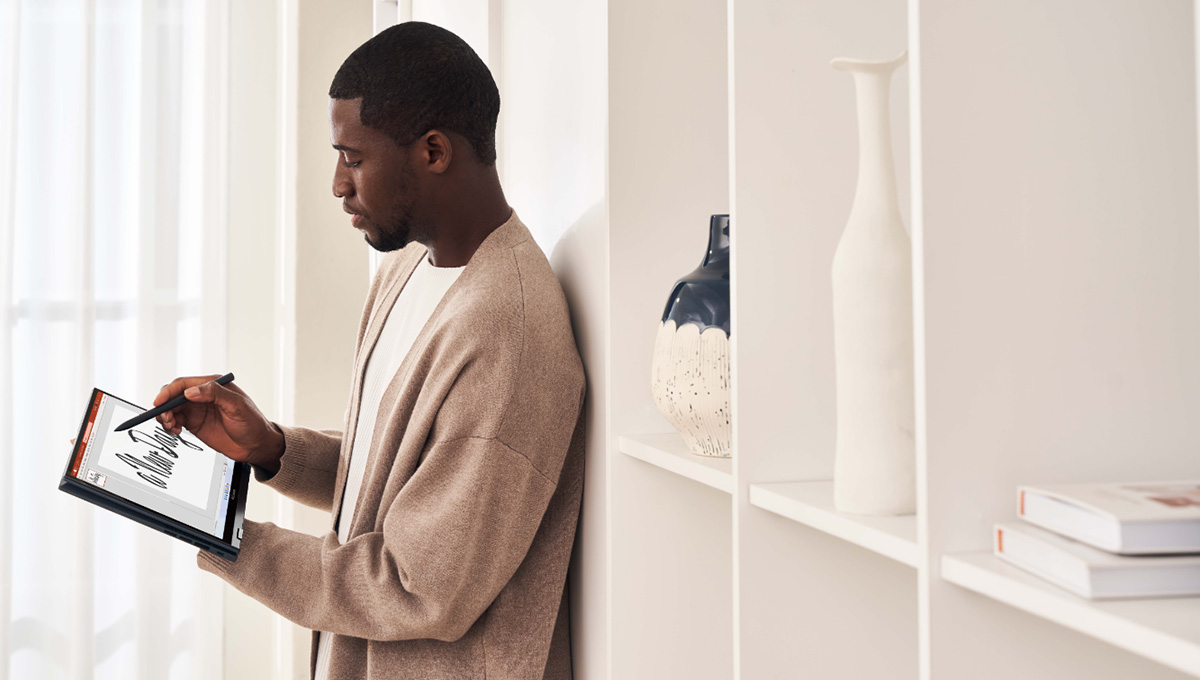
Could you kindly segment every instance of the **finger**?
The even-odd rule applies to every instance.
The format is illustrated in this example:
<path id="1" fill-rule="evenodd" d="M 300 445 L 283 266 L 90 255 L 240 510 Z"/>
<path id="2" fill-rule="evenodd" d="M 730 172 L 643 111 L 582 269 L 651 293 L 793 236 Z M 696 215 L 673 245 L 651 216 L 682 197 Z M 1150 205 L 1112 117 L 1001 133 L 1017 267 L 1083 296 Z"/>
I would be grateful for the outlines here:
<path id="1" fill-rule="evenodd" d="M 205 403 L 197 403 L 189 401 L 170 412 L 170 417 L 169 427 L 163 428 L 173 434 L 177 434 L 183 429 L 194 431 L 203 426 L 213 407 Z"/>
<path id="2" fill-rule="evenodd" d="M 195 376 L 181 377 L 177 378 L 162 388 L 154 400 L 153 405 L 158 406 L 166 402 L 183 394 L 187 388 L 205 383 L 216 379 L 220 375 L 212 375 L 208 376 Z"/>
<path id="3" fill-rule="evenodd" d="M 220 376 L 216 375 L 210 375 L 206 376 L 189 376 L 177 378 L 163 387 L 155 398 L 154 405 L 157 406 L 171 399 L 181 396 L 187 388 L 213 380 Z"/>
<path id="4" fill-rule="evenodd" d="M 169 383 L 161 386 L 160 391 L 156 396 L 152 403 L 152 406 L 158 406 L 171 398 L 167 394 L 169 387 Z"/>
<path id="5" fill-rule="evenodd" d="M 235 417 L 241 417 L 244 407 L 244 396 L 212 381 L 208 381 L 202 384 L 190 387 L 183 393 L 190 402 L 201 403 L 213 403 L 224 416 Z"/>
<path id="6" fill-rule="evenodd" d="M 165 429 L 169 429 L 169 423 L 172 417 L 170 411 L 156 415 L 155 420 Z M 154 406 L 159 406 L 158 397 L 156 397 Z M 164 385 L 162 389 L 165 391 L 168 385 Z"/>
<path id="7" fill-rule="evenodd" d="M 181 423 L 186 421 L 189 417 L 188 404 L 186 403 L 176 408 L 158 415 L 155 418 L 163 430 L 169 432 Z"/>
<path id="8" fill-rule="evenodd" d="M 193 430 L 201 426 L 205 418 L 205 407 L 200 407 L 187 402 L 157 417 L 165 432 L 177 435 L 181 433 L 183 429 Z M 181 396 L 189 388 L 213 380 L 219 376 L 214 374 L 209 376 L 190 376 L 178 378 L 163 387 L 155 401 L 156 405 Z"/>

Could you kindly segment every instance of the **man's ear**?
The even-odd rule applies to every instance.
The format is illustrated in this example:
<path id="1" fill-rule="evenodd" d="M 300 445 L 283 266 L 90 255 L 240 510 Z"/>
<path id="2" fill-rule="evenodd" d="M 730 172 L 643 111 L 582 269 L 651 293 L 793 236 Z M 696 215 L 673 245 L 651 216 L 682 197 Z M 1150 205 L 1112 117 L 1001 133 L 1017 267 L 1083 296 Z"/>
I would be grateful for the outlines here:
<path id="1" fill-rule="evenodd" d="M 433 129 L 422 135 L 420 147 L 422 156 L 421 161 L 428 171 L 437 174 L 443 174 L 449 169 L 453 156 L 453 148 L 452 143 L 448 135 L 437 129 Z"/>

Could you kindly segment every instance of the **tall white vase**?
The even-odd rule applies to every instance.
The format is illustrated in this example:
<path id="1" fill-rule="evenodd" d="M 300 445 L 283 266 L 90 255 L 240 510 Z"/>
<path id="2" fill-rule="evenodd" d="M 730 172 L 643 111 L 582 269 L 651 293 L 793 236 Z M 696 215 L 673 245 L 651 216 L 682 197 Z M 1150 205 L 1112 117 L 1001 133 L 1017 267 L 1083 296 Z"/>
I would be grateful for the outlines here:
<path id="1" fill-rule="evenodd" d="M 906 52 L 892 60 L 880 62 L 834 59 L 831 66 L 853 73 L 858 104 L 859 150 L 858 183 L 848 222 L 836 250 L 832 271 L 837 401 L 837 418 L 834 499 L 838 511 L 874 515 L 898 515 L 915 513 L 915 462 L 911 243 L 903 225 L 898 204 L 890 131 L 889 88 L 892 72 L 906 60 Z"/>

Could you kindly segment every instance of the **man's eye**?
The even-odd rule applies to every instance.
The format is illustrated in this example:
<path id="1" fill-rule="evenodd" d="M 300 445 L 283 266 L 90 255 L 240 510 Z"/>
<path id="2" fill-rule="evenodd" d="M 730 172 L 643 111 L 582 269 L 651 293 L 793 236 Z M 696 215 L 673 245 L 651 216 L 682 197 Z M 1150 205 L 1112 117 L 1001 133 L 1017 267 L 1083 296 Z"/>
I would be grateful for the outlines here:
<path id="1" fill-rule="evenodd" d="M 345 166 L 350 168 L 354 168 L 358 167 L 361 163 L 361 161 L 351 162 L 350 163 L 348 160 L 344 162 Z"/>

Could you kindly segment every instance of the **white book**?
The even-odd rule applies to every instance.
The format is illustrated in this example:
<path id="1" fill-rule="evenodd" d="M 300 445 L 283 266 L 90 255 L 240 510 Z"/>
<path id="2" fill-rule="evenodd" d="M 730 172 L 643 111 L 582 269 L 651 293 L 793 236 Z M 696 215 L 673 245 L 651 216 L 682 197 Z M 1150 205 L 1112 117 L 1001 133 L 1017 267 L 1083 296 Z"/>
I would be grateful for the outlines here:
<path id="1" fill-rule="evenodd" d="M 1183 596 L 1200 595 L 1200 555 L 1130 556 L 1111 554 L 1038 528 L 1014 523 L 996 525 L 994 532 L 994 552 L 999 558 L 1084 598 L 1103 599 Z"/>
<path id="2" fill-rule="evenodd" d="M 1018 487 L 1018 514 L 1025 521 L 1106 551 L 1123 554 L 1167 554 L 1200 553 L 1200 481 L 1109 484 L 1071 484 Z"/>

